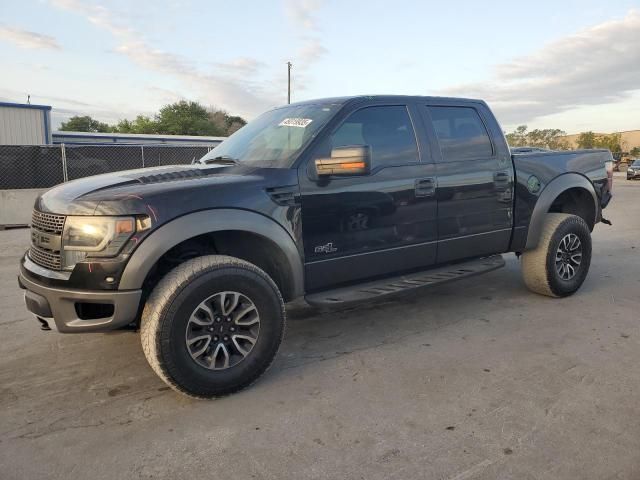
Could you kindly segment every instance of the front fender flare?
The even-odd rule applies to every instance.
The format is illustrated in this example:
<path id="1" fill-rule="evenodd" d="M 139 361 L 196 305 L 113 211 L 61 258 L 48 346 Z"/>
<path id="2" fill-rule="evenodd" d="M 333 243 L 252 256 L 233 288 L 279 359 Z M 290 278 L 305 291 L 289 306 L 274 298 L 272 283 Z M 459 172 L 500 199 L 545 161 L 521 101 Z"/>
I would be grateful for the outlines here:
<path id="1" fill-rule="evenodd" d="M 163 225 L 149 235 L 134 252 L 125 268 L 119 284 L 119 290 L 130 290 L 142 288 L 144 282 L 151 269 L 162 256 L 173 247 L 186 240 L 201 235 L 226 230 L 245 231 L 262 236 L 278 245 L 286 257 L 291 278 L 293 298 L 303 295 L 304 290 L 304 274 L 302 259 L 294 241 L 287 231 L 275 221 L 258 213 L 237 209 L 212 209 L 188 214 L 173 220 Z"/>
<path id="2" fill-rule="evenodd" d="M 539 196 L 532 213 L 526 240 L 525 250 L 530 250 L 537 247 L 544 223 L 545 217 L 554 201 L 557 197 L 565 191 L 572 188 L 582 188 L 586 190 L 591 194 L 594 204 L 594 222 L 598 221 L 597 217 L 598 211 L 598 198 L 592 183 L 585 177 L 576 173 L 567 173 L 554 178 L 542 191 Z"/>

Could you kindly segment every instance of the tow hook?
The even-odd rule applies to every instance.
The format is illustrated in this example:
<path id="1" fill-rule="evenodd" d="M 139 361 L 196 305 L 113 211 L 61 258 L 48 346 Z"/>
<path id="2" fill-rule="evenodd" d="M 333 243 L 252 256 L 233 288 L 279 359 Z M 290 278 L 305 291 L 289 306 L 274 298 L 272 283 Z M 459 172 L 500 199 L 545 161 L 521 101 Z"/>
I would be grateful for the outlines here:
<path id="1" fill-rule="evenodd" d="M 610 226 L 612 226 L 612 222 L 610 220 L 606 219 L 603 216 L 601 219 L 601 222 Z"/>
<path id="2" fill-rule="evenodd" d="M 51 327 L 49 326 L 47 321 L 40 317 L 36 317 L 37 319 L 41 324 L 41 325 L 40 329 L 43 331 L 50 331 L 51 329 Z"/>

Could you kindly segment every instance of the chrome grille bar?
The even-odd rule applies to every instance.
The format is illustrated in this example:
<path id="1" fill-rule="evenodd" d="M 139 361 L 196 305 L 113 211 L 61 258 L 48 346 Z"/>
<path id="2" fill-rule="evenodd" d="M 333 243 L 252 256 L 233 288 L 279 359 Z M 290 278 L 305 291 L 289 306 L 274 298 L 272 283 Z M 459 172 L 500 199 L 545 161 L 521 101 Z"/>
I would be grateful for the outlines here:
<path id="1" fill-rule="evenodd" d="M 53 252 L 42 249 L 32 245 L 29 251 L 29 258 L 35 263 L 46 268 L 54 270 L 61 270 L 61 257 L 59 252 Z"/>
<path id="2" fill-rule="evenodd" d="M 36 264 L 42 267 L 53 270 L 62 270 L 61 255 L 59 249 L 65 220 L 66 216 L 41 212 L 34 210 L 32 214 L 32 225 L 31 246 L 28 255 L 31 260 Z"/>
<path id="3" fill-rule="evenodd" d="M 49 233 L 62 234 L 62 232 L 65 220 L 65 216 L 55 214 L 45 213 L 34 210 L 32 216 L 32 228 Z"/>

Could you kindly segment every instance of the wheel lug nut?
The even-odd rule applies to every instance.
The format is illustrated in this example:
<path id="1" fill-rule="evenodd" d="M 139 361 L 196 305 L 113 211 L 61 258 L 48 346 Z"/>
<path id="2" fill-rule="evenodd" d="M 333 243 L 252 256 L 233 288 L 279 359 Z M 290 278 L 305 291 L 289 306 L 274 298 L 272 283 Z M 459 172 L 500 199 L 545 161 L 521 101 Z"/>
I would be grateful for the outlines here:
<path id="1" fill-rule="evenodd" d="M 231 322 L 231 317 L 227 317 L 226 321 L 229 322 Z"/>
<path id="2" fill-rule="evenodd" d="M 219 339 L 219 337 L 218 336 L 214 336 L 213 339 L 214 341 L 218 341 Z"/>
<path id="3" fill-rule="evenodd" d="M 230 327 L 230 331 L 233 332 L 235 332 L 235 328 L 234 327 Z"/>
<path id="4" fill-rule="evenodd" d="M 221 322 L 221 318 L 220 317 L 216 317 L 216 322 Z"/>
<path id="5" fill-rule="evenodd" d="M 225 335 L 223 339 L 225 340 L 223 341 L 228 341 L 229 339 L 229 337 Z"/>

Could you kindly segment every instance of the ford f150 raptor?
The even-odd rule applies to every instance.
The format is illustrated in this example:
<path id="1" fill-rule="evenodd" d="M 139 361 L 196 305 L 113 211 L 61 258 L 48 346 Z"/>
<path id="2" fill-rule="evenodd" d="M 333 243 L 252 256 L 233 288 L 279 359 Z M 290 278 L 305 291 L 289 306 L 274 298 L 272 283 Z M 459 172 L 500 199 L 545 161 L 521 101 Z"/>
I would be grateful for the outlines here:
<path id="1" fill-rule="evenodd" d="M 41 195 L 34 204 L 30 248 L 21 261 L 19 283 L 25 291 L 26 305 L 46 329 L 54 328 L 63 333 L 97 332 L 128 327 L 139 328 L 143 350 L 152 368 L 173 389 L 202 399 L 232 393 L 254 382 L 273 362 L 285 329 L 285 302 L 302 297 L 311 305 L 337 305 L 378 298 L 494 270 L 505 264 L 501 254 L 514 251 L 521 259 L 524 282 L 533 292 L 561 298 L 579 290 L 591 262 L 591 233 L 612 196 L 612 155 L 607 149 L 512 154 L 500 127 L 487 105 L 479 100 L 406 96 L 361 96 L 308 101 L 269 110 L 238 131 L 194 164 L 110 173 L 62 184 Z"/>

